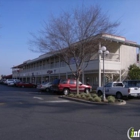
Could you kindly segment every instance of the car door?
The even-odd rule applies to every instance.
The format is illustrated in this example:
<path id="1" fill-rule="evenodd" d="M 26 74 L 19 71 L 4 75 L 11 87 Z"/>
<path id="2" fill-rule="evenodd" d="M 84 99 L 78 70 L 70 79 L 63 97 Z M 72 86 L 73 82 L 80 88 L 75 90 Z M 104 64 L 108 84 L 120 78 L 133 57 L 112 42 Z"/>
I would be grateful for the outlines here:
<path id="1" fill-rule="evenodd" d="M 110 92 L 112 85 L 112 83 L 107 83 L 105 86 L 105 92 L 108 96 L 109 95 L 111 94 L 111 90 Z"/>
<path id="2" fill-rule="evenodd" d="M 31 84 L 29 83 L 24 83 L 24 87 L 28 87 L 26 88 L 31 87 Z"/>
<path id="3" fill-rule="evenodd" d="M 72 79 L 70 79 L 69 82 L 69 87 L 71 91 L 76 91 L 76 81 Z"/>
<path id="4" fill-rule="evenodd" d="M 79 91 L 84 91 L 85 89 L 85 88 L 82 83 L 82 82 L 79 81 Z"/>
<path id="5" fill-rule="evenodd" d="M 112 87 L 111 87 L 109 92 L 111 96 L 112 95 L 117 95 L 115 94 L 119 91 L 123 91 L 123 85 L 124 87 L 123 83 L 119 82 L 115 82 L 117 83 L 113 83 Z"/>

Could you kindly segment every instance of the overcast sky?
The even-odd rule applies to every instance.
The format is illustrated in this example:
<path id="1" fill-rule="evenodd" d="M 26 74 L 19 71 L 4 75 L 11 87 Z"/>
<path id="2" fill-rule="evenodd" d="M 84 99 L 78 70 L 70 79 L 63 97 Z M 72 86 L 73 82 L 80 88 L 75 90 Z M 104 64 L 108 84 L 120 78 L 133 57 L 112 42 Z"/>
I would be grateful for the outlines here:
<path id="1" fill-rule="evenodd" d="M 0 57 L 0 74 L 7 75 L 12 73 L 11 67 L 22 63 L 27 60 L 36 58 L 41 54 L 30 52 L 28 41 L 32 38 L 29 32 L 36 33 L 43 27 L 44 20 L 47 22 L 51 14 L 58 16 L 61 12 L 69 10 L 78 6 L 79 5 L 83 4 L 87 6 L 94 5 L 98 4 L 102 9 L 102 11 L 108 14 L 111 20 L 115 21 L 118 20 L 122 23 L 121 24 L 118 29 L 120 35 L 124 37 L 129 40 L 136 42 L 140 45 L 140 0 L 0 0 Z"/>

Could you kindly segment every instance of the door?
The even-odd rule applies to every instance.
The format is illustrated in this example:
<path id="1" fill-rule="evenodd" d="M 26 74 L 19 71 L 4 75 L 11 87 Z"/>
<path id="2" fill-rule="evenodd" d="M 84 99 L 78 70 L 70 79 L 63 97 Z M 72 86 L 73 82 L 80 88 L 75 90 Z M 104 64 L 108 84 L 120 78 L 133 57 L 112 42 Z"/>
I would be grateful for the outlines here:
<path id="1" fill-rule="evenodd" d="M 69 83 L 69 87 L 71 91 L 76 91 L 76 82 L 77 81 L 70 79 Z"/>
<path id="2" fill-rule="evenodd" d="M 111 95 L 111 91 L 112 83 L 109 83 L 105 85 L 105 94 L 110 95 Z"/>

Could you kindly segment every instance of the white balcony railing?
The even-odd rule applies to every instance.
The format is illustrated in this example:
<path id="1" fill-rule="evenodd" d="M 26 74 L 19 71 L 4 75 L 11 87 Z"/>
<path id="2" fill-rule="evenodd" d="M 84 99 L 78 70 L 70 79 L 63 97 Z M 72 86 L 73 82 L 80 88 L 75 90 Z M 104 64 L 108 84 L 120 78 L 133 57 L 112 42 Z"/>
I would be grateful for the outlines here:
<path id="1" fill-rule="evenodd" d="M 105 56 L 105 60 L 112 61 L 120 61 L 120 54 L 110 53 L 109 54 Z M 101 59 L 103 59 L 103 55 L 101 55 Z"/>
<path id="2" fill-rule="evenodd" d="M 31 75 L 31 73 L 39 73 L 45 71 L 45 74 L 47 70 L 56 69 L 64 69 L 68 66 L 63 62 L 60 62 L 60 64 L 58 63 L 48 64 L 41 66 L 31 68 L 25 69 L 23 69 L 19 71 L 13 69 L 13 74 L 18 76 L 21 75 L 25 75 L 23 74 L 27 75 Z M 106 56 L 105 55 L 105 60 L 107 60 L 109 64 L 110 61 L 111 65 L 112 65 L 113 60 L 115 62 L 120 62 L 120 54 L 110 53 Z M 90 66 L 91 65 L 93 66 L 93 63 L 94 65 L 95 70 L 97 66 L 98 68 L 98 61 L 97 61 L 99 57 L 99 55 L 97 52 L 92 58 L 90 62 L 89 63 L 88 69 L 91 69 Z M 102 60 L 102 56 L 101 54 L 101 58 Z M 93 68 L 92 66 L 92 70 Z"/>

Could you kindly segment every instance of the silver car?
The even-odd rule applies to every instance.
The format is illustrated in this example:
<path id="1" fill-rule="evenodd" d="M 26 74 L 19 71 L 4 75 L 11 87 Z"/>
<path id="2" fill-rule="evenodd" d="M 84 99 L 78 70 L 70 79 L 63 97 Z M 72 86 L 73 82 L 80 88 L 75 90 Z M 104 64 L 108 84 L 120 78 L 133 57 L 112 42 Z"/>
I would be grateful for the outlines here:
<path id="1" fill-rule="evenodd" d="M 48 82 L 40 84 L 37 86 L 37 88 L 38 90 L 45 91 L 49 92 L 52 85 L 52 82 Z"/>
<path id="2" fill-rule="evenodd" d="M 16 84 L 17 83 L 21 81 L 18 79 L 12 79 L 8 81 L 7 84 L 9 86 L 15 86 Z"/>

